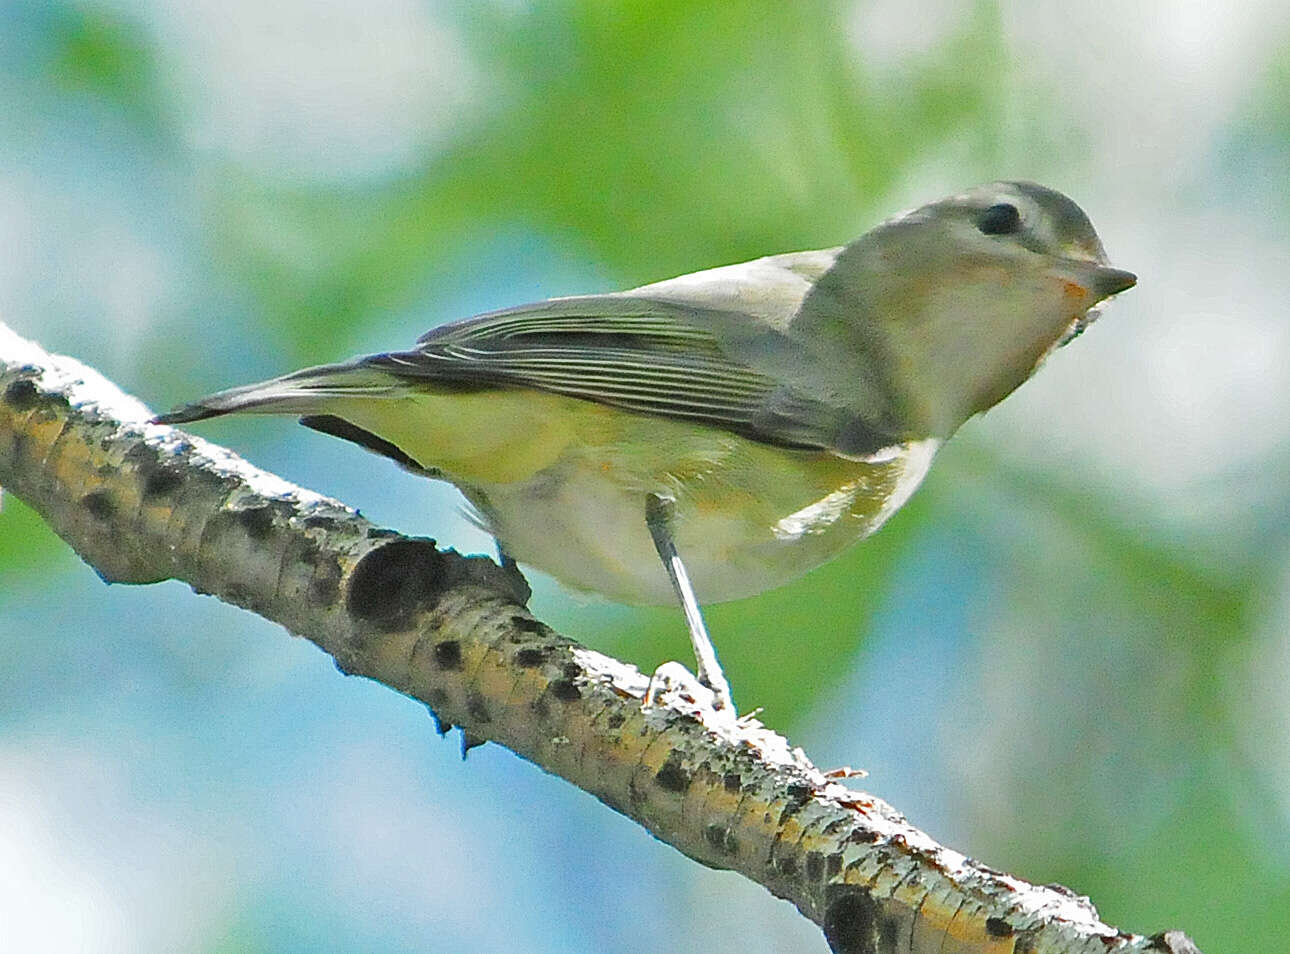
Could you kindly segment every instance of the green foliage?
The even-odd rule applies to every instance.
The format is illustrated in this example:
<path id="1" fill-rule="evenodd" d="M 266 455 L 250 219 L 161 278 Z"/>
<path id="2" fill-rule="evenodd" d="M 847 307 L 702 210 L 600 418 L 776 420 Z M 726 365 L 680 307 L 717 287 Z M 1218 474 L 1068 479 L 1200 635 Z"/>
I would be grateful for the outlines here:
<path id="1" fill-rule="evenodd" d="M 49 35 L 53 51 L 47 66 L 55 85 L 69 92 L 86 93 L 103 98 L 142 123 L 159 122 L 158 80 L 151 46 L 137 25 L 113 12 L 100 7 L 54 6 L 50 14 Z"/>
<path id="2" fill-rule="evenodd" d="M 51 531 L 38 514 L 11 493 L 3 491 L 0 495 L 0 581 L 14 582 L 23 577 L 33 577 L 50 572 L 54 567 L 70 565 L 73 561 L 64 543 Z"/>
<path id="3" fill-rule="evenodd" d="M 1082 888 L 1096 886 L 1100 913 L 1112 923 L 1130 923 L 1187 925 L 1187 931 L 1204 954 L 1249 951 L 1283 954 L 1290 949 L 1286 934 L 1287 914 L 1290 909 L 1290 886 L 1281 863 L 1269 857 L 1257 831 L 1250 829 L 1227 787 L 1213 787 L 1204 770 L 1241 773 L 1238 765 L 1204 762 L 1191 772 L 1190 783 L 1171 812 L 1153 830 L 1117 851 L 1098 856 L 1087 851 L 1075 853 L 1056 874 L 1062 883 Z M 1234 787 L 1242 799 L 1260 797 L 1239 784 Z"/>

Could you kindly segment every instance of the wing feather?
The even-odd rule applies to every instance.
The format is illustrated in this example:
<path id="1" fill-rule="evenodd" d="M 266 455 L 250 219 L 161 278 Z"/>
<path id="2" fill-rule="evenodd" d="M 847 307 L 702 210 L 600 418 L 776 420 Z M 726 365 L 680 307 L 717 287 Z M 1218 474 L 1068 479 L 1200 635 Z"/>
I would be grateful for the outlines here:
<path id="1" fill-rule="evenodd" d="M 838 410 L 794 394 L 788 385 L 728 355 L 715 335 L 704 327 L 731 323 L 730 312 L 707 316 L 704 309 L 630 295 L 601 295 L 559 299 L 495 312 L 436 328 L 421 337 L 414 350 L 369 356 L 362 363 L 406 379 L 419 379 L 462 387 L 528 387 L 662 417 L 693 421 L 721 428 L 767 443 L 794 448 L 831 448 L 839 426 Z"/>

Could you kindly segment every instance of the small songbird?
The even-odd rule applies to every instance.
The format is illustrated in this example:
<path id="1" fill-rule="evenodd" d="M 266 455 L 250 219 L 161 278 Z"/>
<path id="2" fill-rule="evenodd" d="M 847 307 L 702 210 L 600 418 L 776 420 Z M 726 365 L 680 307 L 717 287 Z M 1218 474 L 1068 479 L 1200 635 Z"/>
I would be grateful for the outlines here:
<path id="1" fill-rule="evenodd" d="M 891 218 L 844 247 L 767 256 L 614 293 L 560 298 L 498 311 L 436 327 L 410 348 L 307 369 L 212 395 L 156 419 L 170 425 L 235 412 L 293 414 L 309 427 L 353 441 L 416 472 L 456 484 L 509 558 L 542 570 L 571 586 L 637 605 L 681 601 L 697 655 L 699 680 L 713 690 L 715 708 L 733 711 L 729 691 L 704 628 L 698 604 L 748 597 L 796 578 L 872 532 L 905 503 L 923 478 L 938 448 L 968 418 L 995 405 L 1028 378 L 1052 351 L 1079 335 L 1097 315 L 1091 306 L 1136 284 L 1134 274 L 1111 267 L 1095 230 L 1079 206 L 1059 192 L 1029 182 L 994 182 Z"/>

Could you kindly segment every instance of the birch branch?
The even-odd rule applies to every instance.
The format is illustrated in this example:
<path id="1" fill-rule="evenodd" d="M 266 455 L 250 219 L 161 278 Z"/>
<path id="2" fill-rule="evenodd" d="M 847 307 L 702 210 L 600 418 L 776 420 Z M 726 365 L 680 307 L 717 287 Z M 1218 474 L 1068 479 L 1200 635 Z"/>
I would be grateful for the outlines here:
<path id="1" fill-rule="evenodd" d="M 254 468 L 229 451 L 166 426 L 146 424 L 152 412 L 79 361 L 46 353 L 0 324 L 0 484 L 29 504 L 105 581 L 142 584 L 174 578 L 281 624 L 318 645 L 345 673 L 365 676 L 427 704 L 443 729 L 459 725 L 468 740 L 492 740 L 588 792 L 707 867 L 736 870 L 794 905 L 823 930 L 831 951 L 848 954 L 1127 954 L 1131 952 L 1195 953 L 1195 946 L 1179 931 L 1140 937 L 1103 924 L 1089 901 L 1059 886 L 1036 887 L 938 844 L 887 804 L 814 767 L 802 751 L 753 720 L 724 725 L 683 694 L 646 713 L 640 704 L 647 680 L 638 670 L 557 634 L 526 611 L 527 587 L 519 573 L 372 525 L 350 508 Z"/>

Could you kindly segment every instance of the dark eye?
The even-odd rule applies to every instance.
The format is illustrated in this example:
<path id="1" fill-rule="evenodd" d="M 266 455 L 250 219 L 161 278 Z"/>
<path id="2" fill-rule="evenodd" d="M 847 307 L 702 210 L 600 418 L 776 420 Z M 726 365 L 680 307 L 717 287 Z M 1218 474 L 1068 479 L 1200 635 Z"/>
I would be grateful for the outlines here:
<path id="1" fill-rule="evenodd" d="M 1021 228 L 1021 217 L 1017 207 L 1009 203 L 1000 203 L 988 207 L 980 216 L 977 223 L 977 227 L 983 234 L 990 235 L 1013 234 Z"/>

